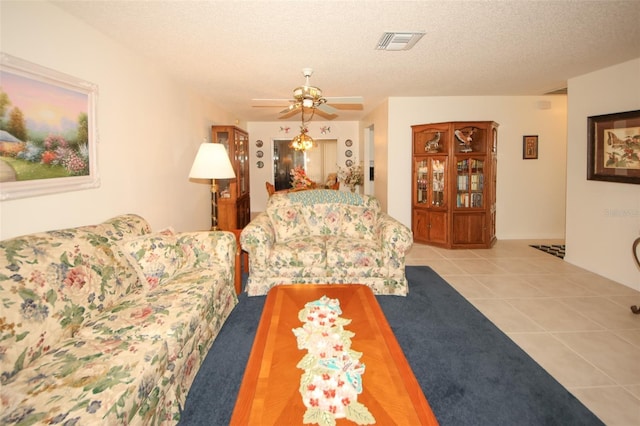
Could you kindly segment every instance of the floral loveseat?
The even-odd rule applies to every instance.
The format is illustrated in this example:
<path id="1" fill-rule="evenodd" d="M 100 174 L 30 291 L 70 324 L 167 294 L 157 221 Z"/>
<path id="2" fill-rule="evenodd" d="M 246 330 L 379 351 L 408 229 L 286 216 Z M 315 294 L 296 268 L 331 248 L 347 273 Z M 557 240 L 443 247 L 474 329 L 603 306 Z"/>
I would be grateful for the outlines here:
<path id="1" fill-rule="evenodd" d="M 34 234 L 0 242 L 0 424 L 62 424 L 66 425 L 125 424 L 175 424 L 193 379 L 219 330 L 237 301 L 233 280 L 236 241 L 233 234 L 224 232 L 199 232 L 175 234 L 170 231 L 151 234 L 148 223 L 137 215 L 123 215 L 97 225 Z"/>
<path id="2" fill-rule="evenodd" d="M 281 284 L 306 283 L 358 283 L 367 285 L 377 294 L 407 295 L 408 289 L 405 273 L 405 254 L 413 243 L 411 230 L 380 210 L 379 202 L 373 197 L 342 191 L 318 189 L 282 194 L 276 193 L 269 198 L 266 209 L 252 220 L 241 233 L 241 247 L 249 253 L 249 275 L 246 287 L 249 296 L 266 294 L 271 287 Z"/>

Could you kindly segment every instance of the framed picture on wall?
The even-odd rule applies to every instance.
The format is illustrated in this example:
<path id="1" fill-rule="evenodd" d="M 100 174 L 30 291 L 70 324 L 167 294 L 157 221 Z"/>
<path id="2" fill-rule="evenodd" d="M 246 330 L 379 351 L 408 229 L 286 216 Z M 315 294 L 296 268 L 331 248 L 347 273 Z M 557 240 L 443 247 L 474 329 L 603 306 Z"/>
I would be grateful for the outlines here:
<path id="1" fill-rule="evenodd" d="M 96 105 L 97 85 L 3 53 L 0 56 L 0 121 L 0 200 L 13 199 L 52 193 L 99 187 L 97 153 Z"/>
<path id="2" fill-rule="evenodd" d="M 587 150 L 587 180 L 596 180 L 640 184 L 640 110 L 630 111 L 588 117 Z"/>
<path id="3" fill-rule="evenodd" d="M 523 159 L 538 159 L 538 135 L 524 135 L 523 138 Z"/>

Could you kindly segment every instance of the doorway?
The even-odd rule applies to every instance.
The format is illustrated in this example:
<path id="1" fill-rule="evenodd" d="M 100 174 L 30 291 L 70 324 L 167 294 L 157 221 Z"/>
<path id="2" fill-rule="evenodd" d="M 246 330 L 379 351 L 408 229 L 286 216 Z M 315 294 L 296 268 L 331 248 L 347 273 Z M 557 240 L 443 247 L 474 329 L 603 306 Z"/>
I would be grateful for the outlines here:
<path id="1" fill-rule="evenodd" d="M 297 151 L 290 147 L 289 148 L 290 140 L 275 140 L 273 145 L 274 149 L 273 155 L 274 167 L 274 185 L 276 191 L 287 189 L 291 188 L 291 170 L 296 167 L 302 167 L 310 179 L 320 185 L 324 185 L 329 174 L 333 173 L 337 173 L 337 139 L 318 139 L 314 141 L 314 147 L 307 151 Z"/>

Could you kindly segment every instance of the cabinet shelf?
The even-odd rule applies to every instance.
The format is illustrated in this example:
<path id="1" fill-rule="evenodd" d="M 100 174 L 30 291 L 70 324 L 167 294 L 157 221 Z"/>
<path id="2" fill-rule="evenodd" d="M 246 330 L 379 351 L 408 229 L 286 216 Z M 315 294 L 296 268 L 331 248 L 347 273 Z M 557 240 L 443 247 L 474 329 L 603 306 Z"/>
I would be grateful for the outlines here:
<path id="1" fill-rule="evenodd" d="M 412 160 L 412 228 L 415 241 L 450 248 L 490 248 L 495 242 L 495 195 L 497 156 L 497 122 L 448 122 L 418 125 L 412 126 L 413 139 Z"/>

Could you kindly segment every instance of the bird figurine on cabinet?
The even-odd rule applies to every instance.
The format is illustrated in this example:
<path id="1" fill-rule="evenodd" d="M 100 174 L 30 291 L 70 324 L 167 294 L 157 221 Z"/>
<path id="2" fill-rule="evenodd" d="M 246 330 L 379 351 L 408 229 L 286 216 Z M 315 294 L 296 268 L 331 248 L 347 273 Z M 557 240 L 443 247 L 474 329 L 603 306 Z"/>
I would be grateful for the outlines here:
<path id="1" fill-rule="evenodd" d="M 455 130 L 454 133 L 459 142 L 462 146 L 459 151 L 465 153 L 473 151 L 471 146 L 472 140 L 472 135 L 478 130 L 474 127 L 467 130 L 463 129 Z"/>
<path id="2" fill-rule="evenodd" d="M 436 132 L 434 136 L 431 140 L 427 141 L 425 145 L 425 151 L 431 153 L 435 153 L 439 152 L 439 142 L 441 137 L 441 133 L 440 132 Z"/>

